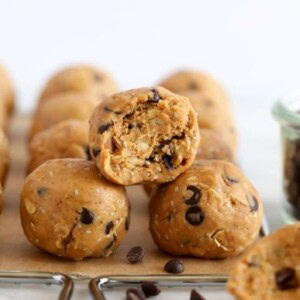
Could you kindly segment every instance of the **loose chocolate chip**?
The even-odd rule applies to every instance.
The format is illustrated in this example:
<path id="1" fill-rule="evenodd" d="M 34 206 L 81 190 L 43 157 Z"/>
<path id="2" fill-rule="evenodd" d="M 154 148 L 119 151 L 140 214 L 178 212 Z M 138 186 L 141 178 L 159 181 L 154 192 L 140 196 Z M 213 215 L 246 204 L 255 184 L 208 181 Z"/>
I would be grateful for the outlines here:
<path id="1" fill-rule="evenodd" d="M 194 289 L 191 291 L 190 298 L 190 300 L 205 300 L 205 298 Z"/>
<path id="2" fill-rule="evenodd" d="M 296 275 L 296 273 L 294 269 L 290 267 L 285 267 L 275 273 L 275 278 L 276 284 L 279 290 L 285 290 L 297 288 L 299 285 L 298 286 L 298 281 Z"/>
<path id="3" fill-rule="evenodd" d="M 229 175 L 225 175 L 225 179 L 226 183 L 232 184 L 236 184 L 240 182 L 236 177 Z"/>
<path id="4" fill-rule="evenodd" d="M 247 199 L 250 209 L 251 212 L 255 212 L 258 211 L 259 205 L 257 200 L 255 196 L 251 195 L 249 195 L 248 194 Z"/>
<path id="5" fill-rule="evenodd" d="M 164 270 L 168 273 L 182 273 L 184 270 L 184 265 L 182 261 L 176 258 L 175 259 L 171 259 L 171 260 L 167 262 L 164 268 Z"/>
<path id="6" fill-rule="evenodd" d="M 145 297 L 141 290 L 140 290 L 136 288 L 129 288 L 128 290 L 127 288 L 126 295 L 126 300 L 145 300 Z"/>
<path id="7" fill-rule="evenodd" d="M 93 223 L 94 218 L 94 214 L 92 212 L 85 208 L 83 208 L 81 213 L 80 215 L 80 219 L 81 223 L 86 224 L 88 225 Z"/>
<path id="8" fill-rule="evenodd" d="M 128 231 L 129 229 L 130 221 L 129 217 L 126 217 L 125 224 L 125 230 Z"/>
<path id="9" fill-rule="evenodd" d="M 86 154 L 88 162 L 89 161 L 93 160 L 92 159 L 90 152 L 89 146 L 84 146 L 84 150 Z"/>
<path id="10" fill-rule="evenodd" d="M 114 240 L 113 240 L 106 246 L 105 250 L 107 250 L 111 248 L 113 246 Z"/>
<path id="11" fill-rule="evenodd" d="M 198 204 L 202 195 L 202 193 L 200 189 L 195 186 L 191 185 L 190 184 L 187 188 L 187 190 L 191 191 L 193 192 L 193 196 L 192 194 L 191 198 L 188 199 L 184 202 L 188 205 L 194 205 Z"/>
<path id="12" fill-rule="evenodd" d="M 153 281 L 142 281 L 141 284 L 141 288 L 143 292 L 146 297 L 146 298 L 154 296 L 156 296 L 161 293 L 161 291 Z"/>
<path id="13" fill-rule="evenodd" d="M 198 90 L 199 88 L 198 84 L 195 82 L 190 82 L 189 87 L 187 87 L 191 90 Z"/>
<path id="14" fill-rule="evenodd" d="M 114 227 L 114 225 L 113 221 L 109 221 L 111 222 L 107 223 L 105 230 L 106 235 L 108 235 L 113 227 Z"/>
<path id="15" fill-rule="evenodd" d="M 138 263 L 142 261 L 144 257 L 144 249 L 142 247 L 138 246 L 131 248 L 127 255 L 127 260 L 128 258 L 129 263 L 134 264 Z"/>
<path id="16" fill-rule="evenodd" d="M 94 157 L 97 157 L 100 153 L 101 152 L 99 148 L 93 148 L 93 151 L 92 149 Z"/>
<path id="17" fill-rule="evenodd" d="M 94 73 L 94 80 L 100 82 L 98 81 L 102 81 L 103 77 L 100 75 L 96 73 Z"/>
<path id="18" fill-rule="evenodd" d="M 48 188 L 44 187 L 40 187 L 37 189 L 37 193 L 39 196 L 43 196 L 48 190 Z"/>
<path id="19" fill-rule="evenodd" d="M 102 125 L 98 128 L 98 133 L 101 134 L 109 129 L 113 124 L 111 123 L 107 123 Z"/>
<path id="20" fill-rule="evenodd" d="M 191 208 L 190 206 L 186 212 L 185 217 L 185 218 L 189 224 L 194 225 L 192 226 L 197 226 L 201 224 L 204 220 L 205 217 L 203 212 L 200 207 L 196 206 L 191 206 Z"/>
<path id="21" fill-rule="evenodd" d="M 153 93 L 153 97 L 152 98 L 148 98 L 148 101 L 146 102 L 153 103 L 158 103 L 161 98 L 157 89 L 152 89 L 151 92 Z"/>
<path id="22" fill-rule="evenodd" d="M 166 154 L 165 153 L 162 157 L 163 162 L 167 169 L 173 169 L 174 166 L 173 165 L 172 161 L 173 157 L 170 155 Z"/>

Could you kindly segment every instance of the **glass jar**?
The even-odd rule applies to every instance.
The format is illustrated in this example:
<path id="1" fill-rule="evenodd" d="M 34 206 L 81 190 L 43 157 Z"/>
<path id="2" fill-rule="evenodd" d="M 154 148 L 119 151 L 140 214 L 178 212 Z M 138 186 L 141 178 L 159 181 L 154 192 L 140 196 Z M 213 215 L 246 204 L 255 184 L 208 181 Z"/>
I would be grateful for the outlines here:
<path id="1" fill-rule="evenodd" d="M 300 220 L 300 92 L 283 99 L 277 102 L 272 109 L 273 116 L 280 124 L 281 137 L 282 155 L 283 177 L 283 184 L 284 198 L 282 202 L 282 208 L 283 206 L 282 214 L 283 218 L 286 223 L 293 223 Z"/>

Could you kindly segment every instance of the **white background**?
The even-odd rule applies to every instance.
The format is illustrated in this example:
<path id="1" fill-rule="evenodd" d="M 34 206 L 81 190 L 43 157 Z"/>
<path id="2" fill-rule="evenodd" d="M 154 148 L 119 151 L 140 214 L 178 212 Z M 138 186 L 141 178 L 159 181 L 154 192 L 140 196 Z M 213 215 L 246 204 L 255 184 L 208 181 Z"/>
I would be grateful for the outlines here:
<path id="1" fill-rule="evenodd" d="M 237 124 L 241 136 L 240 155 L 241 164 L 248 176 L 258 189 L 264 201 L 266 214 L 272 230 L 283 224 L 280 218 L 279 201 L 281 197 L 280 154 L 278 126 L 271 116 L 270 109 L 275 100 L 285 94 L 300 87 L 300 0 L 222 0 L 198 1 L 156 0 L 74 1 L 0 0 L 0 59 L 12 72 L 18 92 L 18 108 L 23 111 L 30 111 L 33 107 L 40 89 L 48 76 L 59 68 L 72 63 L 88 62 L 104 67 L 112 73 L 119 83 L 122 89 L 133 88 L 145 85 L 152 85 L 173 70 L 185 67 L 206 70 L 220 79 L 231 92 Z"/>

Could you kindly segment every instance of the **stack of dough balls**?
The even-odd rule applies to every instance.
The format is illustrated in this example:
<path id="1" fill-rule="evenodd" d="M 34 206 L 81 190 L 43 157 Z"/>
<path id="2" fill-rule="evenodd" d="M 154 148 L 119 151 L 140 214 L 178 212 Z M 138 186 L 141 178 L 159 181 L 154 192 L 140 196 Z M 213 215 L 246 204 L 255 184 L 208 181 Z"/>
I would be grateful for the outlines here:
<path id="1" fill-rule="evenodd" d="M 160 249 L 173 255 L 186 255 L 205 258 L 224 258 L 240 254 L 256 239 L 262 222 L 263 208 L 262 202 L 256 190 L 235 164 L 237 141 L 229 97 L 221 84 L 207 74 L 187 71 L 177 72 L 156 86 L 140 88 L 116 93 L 116 85 L 106 73 L 87 66 L 78 66 L 60 71 L 49 80 L 41 95 L 29 135 L 29 153 L 28 174 L 21 196 L 21 218 L 25 234 L 35 246 L 56 255 L 78 260 L 88 257 L 110 256 L 119 245 L 129 227 L 129 206 L 124 186 L 135 185 L 144 185 L 151 196 L 149 207 L 150 231 L 155 242 Z"/>
<path id="2" fill-rule="evenodd" d="M 13 84 L 10 76 L 8 72 L 4 66 L 0 65 L 0 158 L 1 156 L 0 163 L 0 213 L 3 208 L 3 190 L 5 186 L 7 176 L 9 169 L 10 162 L 9 145 L 9 141 L 7 136 L 9 128 L 9 122 L 12 115 L 14 111 L 15 105 L 15 94 Z"/>
<path id="3" fill-rule="evenodd" d="M 118 247 L 129 228 L 129 203 L 127 199 L 125 188 L 109 182 L 100 174 L 95 164 L 91 159 L 88 141 L 88 121 L 95 107 L 106 97 L 117 90 L 117 85 L 109 75 L 103 71 L 89 66 L 74 66 L 61 71 L 50 78 L 41 94 L 29 134 L 28 143 L 29 160 L 27 170 L 29 174 L 26 179 L 21 196 L 21 220 L 24 231 L 28 239 L 37 247 L 55 255 L 75 260 L 81 260 L 86 257 L 105 257 L 111 255 Z"/>

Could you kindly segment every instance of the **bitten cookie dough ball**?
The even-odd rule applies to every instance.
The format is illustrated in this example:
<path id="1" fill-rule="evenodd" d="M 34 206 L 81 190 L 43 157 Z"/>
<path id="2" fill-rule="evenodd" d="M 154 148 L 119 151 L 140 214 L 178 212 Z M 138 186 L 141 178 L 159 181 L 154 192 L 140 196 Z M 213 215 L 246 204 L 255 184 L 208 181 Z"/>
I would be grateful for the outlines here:
<path id="1" fill-rule="evenodd" d="M 12 114 L 14 110 L 15 104 L 15 94 L 10 76 L 4 66 L 0 65 L 0 97 L 4 104 L 4 108 L 7 116 Z"/>
<path id="2" fill-rule="evenodd" d="M 30 142 L 34 135 L 59 123 L 62 121 L 73 119 L 78 120 L 89 120 L 92 113 L 99 102 L 99 100 L 92 94 L 82 94 L 66 93 L 53 96 L 52 100 L 45 103 L 37 112 L 33 120 L 29 136 L 29 140 Z"/>
<path id="3" fill-rule="evenodd" d="M 57 124 L 48 129 L 36 134 L 32 140 L 29 146 L 30 159 L 28 165 L 27 172 L 31 172 L 44 162 L 51 159 L 64 158 L 79 158 L 91 160 L 88 143 L 88 121 L 68 120 Z"/>
<path id="4" fill-rule="evenodd" d="M 41 94 L 40 98 L 40 102 L 44 102 L 49 100 L 49 98 L 56 94 L 68 92 L 93 92 L 102 98 L 116 92 L 118 88 L 116 82 L 112 78 L 107 72 L 92 66 L 84 65 L 79 65 L 66 68 L 55 74 L 50 78 Z"/>
<path id="5" fill-rule="evenodd" d="M 172 74 L 158 84 L 162 86 L 175 93 L 179 93 L 180 94 L 185 91 L 193 91 L 197 92 L 206 93 L 212 97 L 217 96 L 215 97 L 222 98 L 225 102 L 229 99 L 226 91 L 222 85 L 218 81 L 208 74 L 203 72 L 188 70 L 182 70 L 184 71 L 179 71 Z"/>
<path id="6" fill-rule="evenodd" d="M 20 213 L 22 225 L 26 236 L 33 245 L 50 253 L 75 260 L 81 260 L 86 257 L 103 257 L 111 255 L 120 244 L 128 229 L 129 211 L 129 205 L 124 187 L 109 183 L 99 172 L 93 162 L 79 159 L 57 159 L 47 161 L 30 174 L 26 179 L 21 195 Z"/>
<path id="7" fill-rule="evenodd" d="M 241 259 L 235 266 L 229 277 L 228 286 L 228 290 L 239 300 L 293 300 L 300 299 L 300 267 L 299 269 L 300 255 L 299 243 L 300 237 L 300 223 L 285 226 L 272 234 L 256 243 Z"/>
<path id="8" fill-rule="evenodd" d="M 221 160 L 234 161 L 233 153 L 232 152 L 219 133 L 212 130 L 206 129 L 201 129 L 201 138 L 197 153 L 195 160 L 212 160 L 210 159 Z M 154 194 L 158 187 L 158 184 L 145 184 L 143 186 L 145 191 L 150 197 Z"/>
<path id="9" fill-rule="evenodd" d="M 124 185 L 152 182 L 160 183 L 174 180 L 179 175 L 190 167 L 195 157 L 200 139 L 196 115 L 187 98 L 174 94 L 163 88 L 143 88 L 114 94 L 96 108 L 90 120 L 90 132 L 89 137 L 91 154 L 102 174 L 111 181 Z"/>
<path id="10" fill-rule="evenodd" d="M 197 114 L 198 118 L 198 124 L 200 129 L 202 128 L 211 129 L 220 133 L 225 141 L 235 154 L 237 148 L 238 142 L 238 136 L 235 128 L 232 111 L 231 107 L 229 102 L 219 97 L 213 97 L 209 94 L 192 91 L 188 91 L 186 92 L 182 92 L 181 94 L 189 98 L 191 104 Z"/>
<path id="11" fill-rule="evenodd" d="M 10 160 L 9 143 L 8 139 L 5 134 L 3 130 L 0 130 L 0 158 L 1 156 L 0 165 L 0 181 L 2 185 L 4 188 L 10 164 Z"/>
<path id="12" fill-rule="evenodd" d="M 197 162 L 186 172 L 169 184 L 160 187 L 150 202 L 150 231 L 155 242 L 159 248 L 173 255 L 186 255 L 207 258 L 223 258 L 238 255 L 254 242 L 259 232 L 262 220 L 263 208 L 261 200 L 255 189 L 247 179 L 243 176 L 238 168 L 230 162 L 214 160 L 208 160 Z"/>

